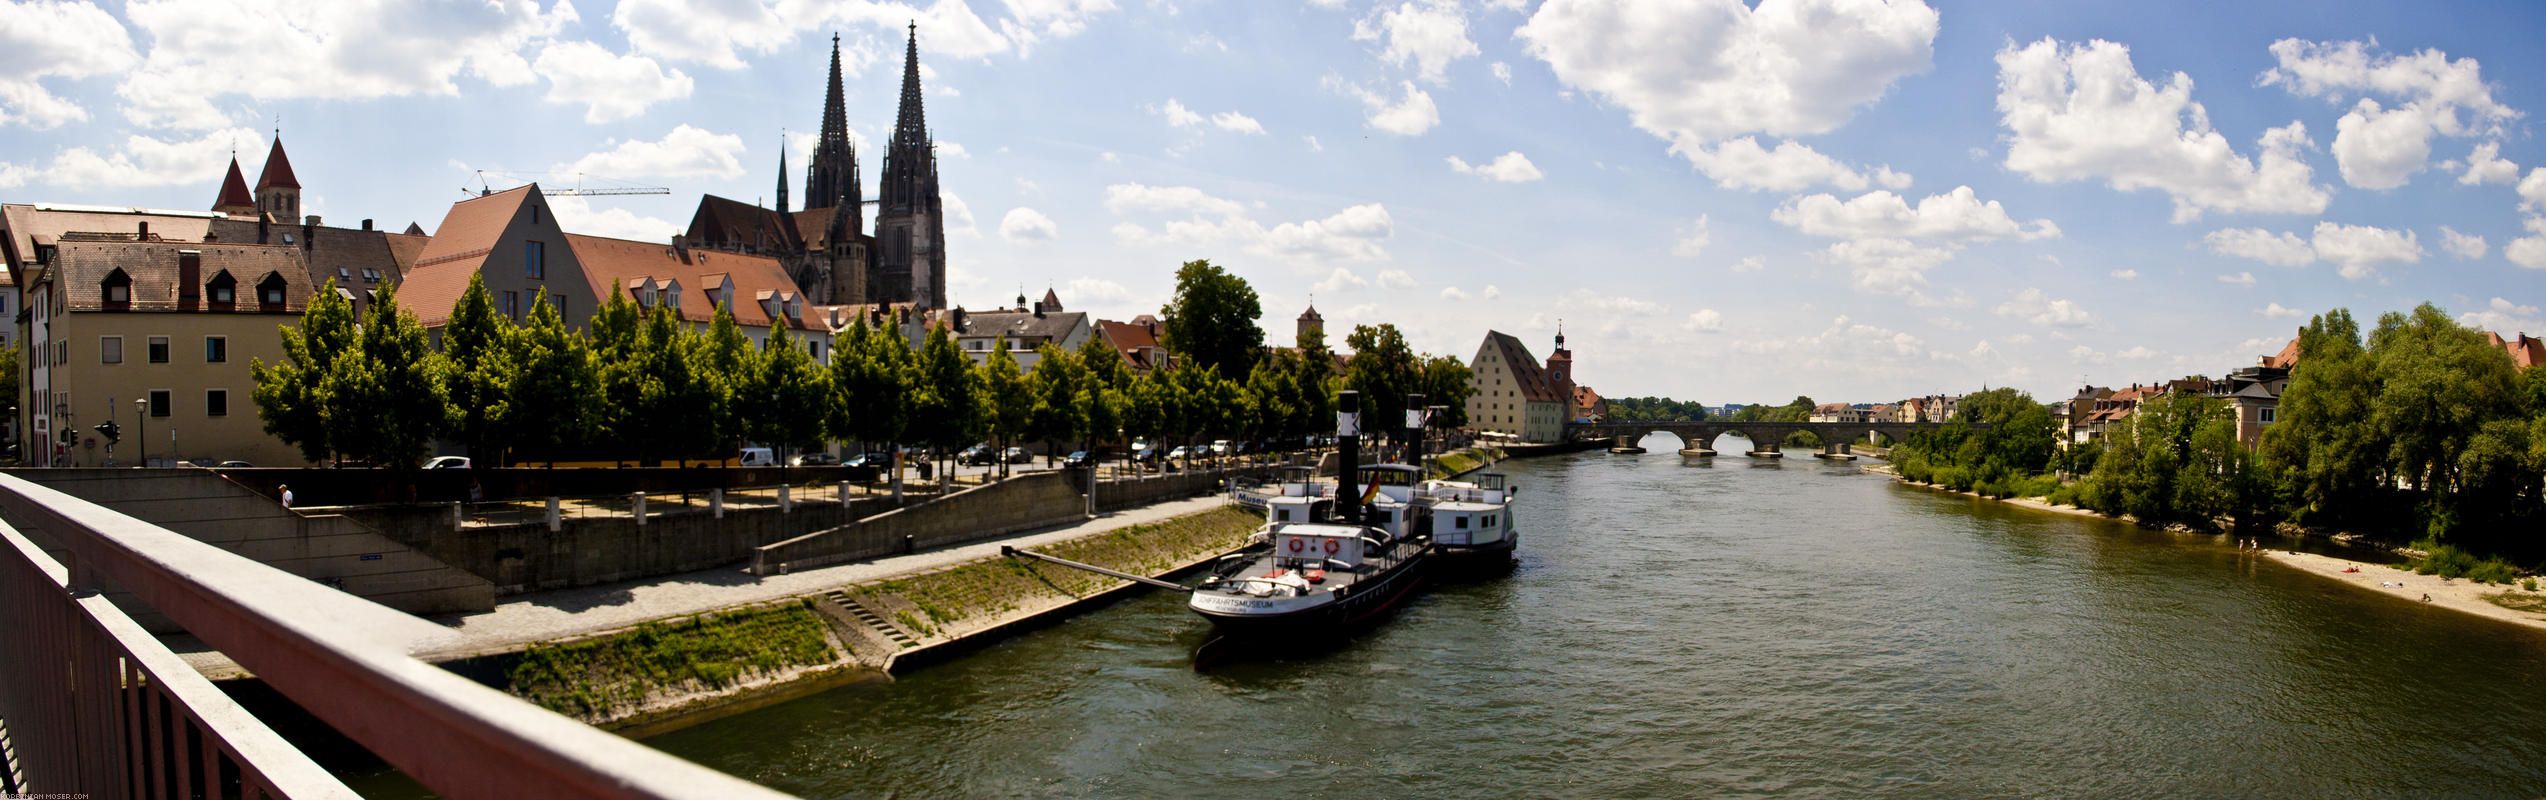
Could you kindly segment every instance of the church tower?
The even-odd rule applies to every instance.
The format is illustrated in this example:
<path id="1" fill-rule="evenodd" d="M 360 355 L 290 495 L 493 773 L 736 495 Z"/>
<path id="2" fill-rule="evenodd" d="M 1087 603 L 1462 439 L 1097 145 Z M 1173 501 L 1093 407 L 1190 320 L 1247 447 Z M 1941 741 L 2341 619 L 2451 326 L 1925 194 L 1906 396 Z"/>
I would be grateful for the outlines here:
<path id="1" fill-rule="evenodd" d="M 910 26 L 899 111 L 881 173 L 881 197 L 876 234 L 876 276 L 870 285 L 880 301 L 909 301 L 923 308 L 940 308 L 946 303 L 945 262 L 942 205 L 933 143 L 925 123 L 916 51 L 916 23 Z"/>
<path id="2" fill-rule="evenodd" d="M 1313 303 L 1296 320 L 1296 333 L 1295 337 L 1297 346 L 1304 348 L 1312 338 L 1323 340 L 1323 316 L 1314 308 Z"/>
<path id="3" fill-rule="evenodd" d="M 846 215 L 851 235 L 862 232 L 862 212 L 857 157 L 847 131 L 838 38 L 835 33 L 831 56 L 828 88 L 820 132 L 808 169 L 804 210 L 836 208 L 835 218 Z M 786 211 L 782 200 L 780 211 Z"/>
<path id="4" fill-rule="evenodd" d="M 300 186 L 286 155 L 278 130 L 255 191 L 256 210 L 265 218 L 277 224 L 296 224 L 301 221 Z"/>
<path id="5" fill-rule="evenodd" d="M 234 152 L 227 173 L 212 211 L 224 213 L 236 218 L 249 218 L 257 213 L 256 202 L 245 181 L 237 159 Z"/>
<path id="6" fill-rule="evenodd" d="M 1546 376 L 1564 409 L 1564 419 L 1569 420 L 1574 418 L 1575 387 L 1572 354 L 1565 344 L 1560 321 L 1554 341 L 1554 349 L 1546 360 Z"/>

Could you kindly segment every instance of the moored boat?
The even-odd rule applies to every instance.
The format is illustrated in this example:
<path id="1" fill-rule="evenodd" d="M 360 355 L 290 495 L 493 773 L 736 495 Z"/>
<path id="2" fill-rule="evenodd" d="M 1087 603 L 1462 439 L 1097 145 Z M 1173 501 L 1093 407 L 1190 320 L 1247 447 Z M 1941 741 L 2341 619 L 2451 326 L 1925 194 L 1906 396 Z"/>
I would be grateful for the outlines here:
<path id="1" fill-rule="evenodd" d="M 1466 481 L 1437 480 L 1424 483 L 1417 495 L 1430 504 L 1430 539 L 1444 566 L 1495 566 L 1508 564 L 1516 553 L 1517 537 L 1513 508 L 1517 490 L 1503 473 L 1481 473 Z"/>

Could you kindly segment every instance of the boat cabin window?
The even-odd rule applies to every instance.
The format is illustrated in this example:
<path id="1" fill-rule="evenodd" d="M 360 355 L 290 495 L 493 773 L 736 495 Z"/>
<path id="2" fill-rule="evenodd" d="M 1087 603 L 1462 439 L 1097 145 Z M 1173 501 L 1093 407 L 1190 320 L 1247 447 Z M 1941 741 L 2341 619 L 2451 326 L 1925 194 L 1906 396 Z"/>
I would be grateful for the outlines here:
<path id="1" fill-rule="evenodd" d="M 1283 508 L 1281 509 L 1275 509 L 1275 521 L 1280 522 L 1298 521 L 1292 519 L 1292 515 L 1289 509 Z"/>
<path id="2" fill-rule="evenodd" d="M 1459 529 L 1467 529 L 1469 526 L 1469 517 L 1463 515 L 1455 517 L 1454 528 Z"/>
<path id="3" fill-rule="evenodd" d="M 1489 527 L 1494 525 L 1496 517 L 1493 515 L 1486 515 L 1482 521 L 1482 525 Z"/>

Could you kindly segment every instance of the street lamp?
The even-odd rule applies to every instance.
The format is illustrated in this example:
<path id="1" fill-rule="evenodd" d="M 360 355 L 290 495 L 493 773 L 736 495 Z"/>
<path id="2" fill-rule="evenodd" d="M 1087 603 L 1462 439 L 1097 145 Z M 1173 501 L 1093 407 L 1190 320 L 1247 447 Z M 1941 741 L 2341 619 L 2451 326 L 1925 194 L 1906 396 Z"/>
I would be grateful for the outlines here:
<path id="1" fill-rule="evenodd" d="M 146 452 L 146 423 L 149 407 L 149 402 L 146 396 L 141 398 L 136 398 L 135 403 L 137 418 L 136 467 L 147 467 Z"/>

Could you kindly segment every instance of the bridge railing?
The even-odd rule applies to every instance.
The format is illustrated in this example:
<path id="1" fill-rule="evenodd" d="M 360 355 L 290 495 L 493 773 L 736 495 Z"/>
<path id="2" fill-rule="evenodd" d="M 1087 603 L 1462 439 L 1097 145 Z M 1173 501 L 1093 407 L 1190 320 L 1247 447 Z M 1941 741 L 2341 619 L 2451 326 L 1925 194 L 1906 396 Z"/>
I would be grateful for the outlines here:
<path id="1" fill-rule="evenodd" d="M 443 628 L 13 476 L 0 475 L 0 540 L 0 637 L 13 651 L 0 661 L 0 737 L 14 754 L 6 789 L 18 793 L 80 793 L 103 798 L 147 796 L 351 797 L 355 795 L 204 679 L 95 592 L 109 580 L 252 672 L 308 712 L 444 797 L 662 797 L 779 798 L 785 795 L 621 739 L 411 657 L 453 637 Z M 58 561 L 10 523 L 39 533 L 62 554 Z"/>

